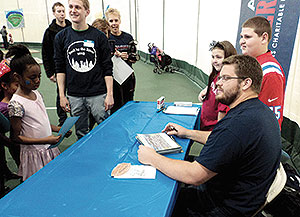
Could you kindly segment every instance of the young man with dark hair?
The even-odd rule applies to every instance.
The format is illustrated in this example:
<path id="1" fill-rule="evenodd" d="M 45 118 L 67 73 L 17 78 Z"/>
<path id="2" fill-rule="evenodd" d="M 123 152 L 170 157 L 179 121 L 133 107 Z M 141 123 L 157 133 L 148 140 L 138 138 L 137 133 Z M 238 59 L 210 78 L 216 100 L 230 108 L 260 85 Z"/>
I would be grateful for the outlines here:
<path id="1" fill-rule="evenodd" d="M 42 43 L 42 55 L 43 63 L 47 76 L 52 82 L 56 82 L 56 79 L 54 61 L 53 57 L 54 55 L 54 39 L 57 33 L 63 29 L 71 25 L 71 23 L 69 20 L 65 19 L 66 15 L 65 12 L 65 8 L 63 4 L 59 2 L 56 2 L 52 7 L 52 11 L 55 18 L 46 30 L 44 34 L 44 35 Z M 67 115 L 64 111 L 60 106 L 60 100 L 59 96 L 58 87 L 57 88 L 57 97 L 56 102 L 57 114 L 59 118 L 59 126 L 62 126 L 67 117 Z"/>
<path id="2" fill-rule="evenodd" d="M 285 93 L 285 85 L 286 83 L 285 74 L 280 64 L 272 55 L 270 50 L 268 50 L 268 45 L 271 39 L 271 35 L 272 31 L 271 26 L 269 22 L 266 18 L 257 16 L 258 17 L 253 17 L 245 21 L 242 26 L 240 43 L 242 52 L 244 55 L 248 55 L 253 57 L 257 59 L 261 66 L 263 70 L 263 79 L 260 93 L 258 97 L 264 103 L 274 112 L 281 128 L 283 118 L 284 99 Z"/>
<path id="3" fill-rule="evenodd" d="M 267 193 L 276 175 L 276 171 L 279 166 L 281 153 L 281 141 L 279 125 L 272 111 L 258 99 L 262 78 L 262 69 L 255 58 L 244 55 L 237 55 L 226 58 L 223 62 L 223 66 L 216 84 L 217 88 L 216 99 L 231 108 L 226 116 L 217 123 L 211 133 L 199 156 L 192 162 L 171 159 L 156 153 L 154 149 L 141 145 L 138 151 L 138 158 L 140 162 L 154 167 L 171 178 L 194 186 L 181 189 L 173 215 L 175 216 L 252 216 L 265 202 Z M 169 123 L 163 131 L 169 134 L 198 141 L 202 139 L 200 131 L 187 129 L 177 124 Z"/>

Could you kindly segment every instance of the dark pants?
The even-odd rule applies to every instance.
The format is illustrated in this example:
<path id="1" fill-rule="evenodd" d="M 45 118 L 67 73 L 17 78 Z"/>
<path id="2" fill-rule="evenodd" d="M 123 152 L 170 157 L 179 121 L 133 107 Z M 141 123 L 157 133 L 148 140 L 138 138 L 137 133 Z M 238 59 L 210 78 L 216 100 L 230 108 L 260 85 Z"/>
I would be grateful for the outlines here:
<path id="1" fill-rule="evenodd" d="M 56 101 L 57 113 L 59 120 L 59 126 L 63 126 L 62 125 L 67 118 L 67 113 L 62 109 L 60 105 L 60 100 L 59 93 L 58 84 L 57 87 L 57 96 Z"/>
<path id="2" fill-rule="evenodd" d="M 20 152 L 18 152 L 19 148 L 19 146 L 11 145 L 13 144 L 8 144 L 7 137 L 4 136 L 4 134 L 0 133 L 0 199 L 5 193 L 5 177 L 7 177 L 12 173 L 7 166 L 6 158 L 5 153 L 5 145 L 9 145 L 7 146 L 11 149 L 10 151 L 12 156 L 16 162 L 17 166 L 19 166 L 20 160 Z M 19 153 L 16 153 L 17 152 Z M 17 155 L 19 156 L 16 156 Z"/>
<path id="3" fill-rule="evenodd" d="M 4 179 L 4 172 L 6 166 L 7 168 L 5 157 L 5 152 L 3 144 L 0 143 L 0 199 L 5 192 Z"/>
<path id="4" fill-rule="evenodd" d="M 4 47 L 6 49 L 8 49 L 8 45 L 9 47 L 7 36 L 2 36 Z"/>
<path id="5" fill-rule="evenodd" d="M 120 84 L 114 80 L 113 83 L 113 89 L 114 105 L 112 109 L 111 108 L 111 113 L 113 113 L 119 109 L 125 104 L 129 101 L 132 101 L 134 96 L 135 83 L 136 83 L 135 77 L 133 73 L 122 85 L 118 85 Z"/>
<path id="6" fill-rule="evenodd" d="M 211 197 L 207 192 L 204 185 L 198 186 L 199 187 L 189 185 L 181 188 L 171 217 L 219 217 L 234 216 L 229 213 L 221 207 L 216 204 Z"/>

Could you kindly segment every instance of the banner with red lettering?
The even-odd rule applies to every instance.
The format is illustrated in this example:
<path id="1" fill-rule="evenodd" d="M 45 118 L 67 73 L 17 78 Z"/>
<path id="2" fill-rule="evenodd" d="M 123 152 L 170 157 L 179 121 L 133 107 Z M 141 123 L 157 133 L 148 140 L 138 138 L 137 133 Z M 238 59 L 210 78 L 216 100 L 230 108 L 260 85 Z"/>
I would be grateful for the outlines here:
<path id="1" fill-rule="evenodd" d="M 271 40 L 269 44 L 269 48 L 272 52 L 272 53 L 282 66 L 286 75 L 287 80 L 288 76 L 293 51 L 295 39 L 297 32 L 298 23 L 300 10 L 300 0 L 241 0 L 241 7 L 239 25 L 236 46 L 238 53 L 242 54 L 239 43 L 241 28 L 242 24 L 249 18 L 256 16 L 262 16 L 269 20 L 272 27 L 272 36 Z"/>

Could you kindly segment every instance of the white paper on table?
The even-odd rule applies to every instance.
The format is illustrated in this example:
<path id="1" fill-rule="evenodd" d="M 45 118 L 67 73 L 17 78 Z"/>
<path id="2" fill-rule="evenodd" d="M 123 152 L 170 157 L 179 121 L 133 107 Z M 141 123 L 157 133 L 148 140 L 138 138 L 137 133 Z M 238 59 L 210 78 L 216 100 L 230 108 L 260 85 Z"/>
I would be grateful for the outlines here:
<path id="1" fill-rule="evenodd" d="M 115 54 L 112 58 L 113 66 L 113 76 L 116 81 L 121 85 L 134 71 L 128 64 L 119 57 L 116 57 Z"/>
<path id="2" fill-rule="evenodd" d="M 155 168 L 151 166 L 141 165 L 131 165 L 130 169 L 124 174 L 119 176 L 114 176 L 114 178 L 123 179 L 155 179 L 156 175 L 156 170 Z"/>
<path id="3" fill-rule="evenodd" d="M 169 106 L 162 112 L 169 114 L 173 114 L 190 115 L 198 115 L 199 109 L 198 107 L 191 107 L 175 106 Z"/>

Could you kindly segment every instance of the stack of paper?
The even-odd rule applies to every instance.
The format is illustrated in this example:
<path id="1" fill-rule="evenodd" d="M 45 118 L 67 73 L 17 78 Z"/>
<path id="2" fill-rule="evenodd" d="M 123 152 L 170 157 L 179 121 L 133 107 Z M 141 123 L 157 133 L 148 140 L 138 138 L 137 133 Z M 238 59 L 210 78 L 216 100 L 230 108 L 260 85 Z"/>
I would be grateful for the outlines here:
<path id="1" fill-rule="evenodd" d="M 182 147 L 174 140 L 168 135 L 165 133 L 154 133 L 152 134 L 137 134 L 136 138 L 137 138 L 140 143 L 144 145 L 152 148 L 158 153 L 162 154 L 177 153 L 182 151 Z"/>
<path id="2" fill-rule="evenodd" d="M 198 115 L 199 109 L 198 107 L 191 107 L 175 106 L 168 106 L 163 112 L 167 114 L 171 114 L 188 115 Z"/>

